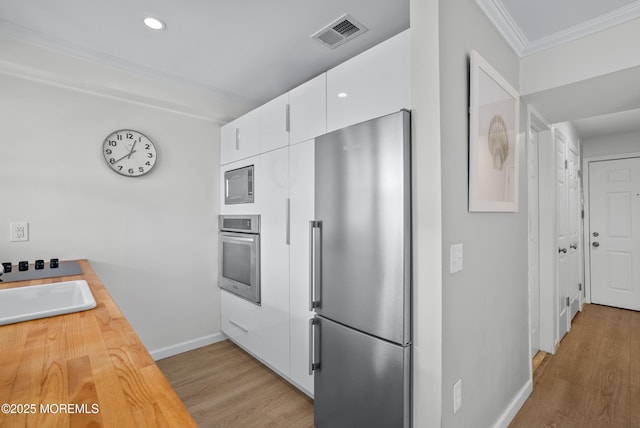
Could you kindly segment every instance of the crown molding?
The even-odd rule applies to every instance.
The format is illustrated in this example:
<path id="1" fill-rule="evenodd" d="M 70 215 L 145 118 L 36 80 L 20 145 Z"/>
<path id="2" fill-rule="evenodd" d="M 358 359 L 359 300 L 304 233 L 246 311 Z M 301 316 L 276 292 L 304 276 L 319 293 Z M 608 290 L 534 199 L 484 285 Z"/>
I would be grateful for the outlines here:
<path id="1" fill-rule="evenodd" d="M 517 54 L 521 57 L 523 52 L 530 43 L 506 9 L 500 0 L 476 0 L 479 6 L 498 30 L 503 37 Z"/>
<path id="2" fill-rule="evenodd" d="M 635 19 L 640 18 L 640 0 L 634 2 L 592 19 L 585 21 L 543 38 L 532 41 L 528 40 L 504 6 L 501 0 L 476 0 L 477 3 L 516 53 L 521 57 L 537 53 L 554 47 L 595 33 Z"/>
<path id="3" fill-rule="evenodd" d="M 640 1 L 634 1 L 634 2 L 610 12 L 572 26 L 562 31 L 532 42 L 527 45 L 523 51 L 521 56 L 525 56 L 539 52 L 601 31 L 606 30 L 614 26 L 622 24 L 640 17 Z"/>
<path id="4" fill-rule="evenodd" d="M 19 50 L 23 55 L 18 54 L 15 58 L 5 54 L 0 60 L 0 72 L 80 91 L 124 100 L 128 99 L 136 103 L 152 106 L 223 124 L 256 106 L 256 102 L 193 80 L 129 62 L 96 50 L 85 48 L 6 21 L 0 18 L 0 44 L 11 39 L 28 49 Z M 37 49 L 46 55 L 51 54 L 55 61 L 43 67 L 41 63 L 31 61 Z M 63 63 L 75 62 L 89 71 L 82 75 L 64 70 Z M 175 97 L 171 93 L 180 95 Z"/>

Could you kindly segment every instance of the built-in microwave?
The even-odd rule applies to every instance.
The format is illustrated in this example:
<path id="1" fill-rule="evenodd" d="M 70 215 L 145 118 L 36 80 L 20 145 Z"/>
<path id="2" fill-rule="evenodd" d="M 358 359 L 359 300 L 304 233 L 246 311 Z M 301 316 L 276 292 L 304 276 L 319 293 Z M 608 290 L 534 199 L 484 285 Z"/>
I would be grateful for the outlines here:
<path id="1" fill-rule="evenodd" d="M 252 203 L 254 202 L 254 165 L 247 166 L 231 170 L 225 171 L 224 175 L 225 193 L 225 205 L 235 204 Z"/>
<path id="2" fill-rule="evenodd" d="M 219 263 L 218 267 L 220 288 L 229 291 L 254 303 L 260 305 L 261 301 L 260 282 L 260 215 L 219 215 Z"/>

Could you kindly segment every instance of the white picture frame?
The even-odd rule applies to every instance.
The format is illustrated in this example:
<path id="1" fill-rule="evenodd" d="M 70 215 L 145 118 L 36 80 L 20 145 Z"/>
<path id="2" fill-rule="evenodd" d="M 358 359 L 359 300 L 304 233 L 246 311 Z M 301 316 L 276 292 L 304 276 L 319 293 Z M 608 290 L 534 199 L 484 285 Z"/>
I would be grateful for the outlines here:
<path id="1" fill-rule="evenodd" d="M 470 101 L 469 126 L 469 212 L 518 212 L 519 148 L 518 140 L 519 134 L 519 110 L 520 98 L 518 92 L 485 60 L 475 50 L 470 53 Z"/>

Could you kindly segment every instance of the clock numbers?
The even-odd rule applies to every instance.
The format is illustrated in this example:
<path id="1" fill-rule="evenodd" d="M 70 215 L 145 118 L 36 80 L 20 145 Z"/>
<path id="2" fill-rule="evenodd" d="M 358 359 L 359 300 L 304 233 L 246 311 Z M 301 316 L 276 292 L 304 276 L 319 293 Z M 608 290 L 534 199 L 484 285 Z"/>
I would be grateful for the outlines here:
<path id="1" fill-rule="evenodd" d="M 112 170 L 124 176 L 137 177 L 148 173 L 155 165 L 157 158 L 157 154 L 156 149 L 152 141 L 142 133 L 132 130 L 120 130 L 112 133 L 104 140 L 103 147 L 103 155 L 106 162 Z"/>

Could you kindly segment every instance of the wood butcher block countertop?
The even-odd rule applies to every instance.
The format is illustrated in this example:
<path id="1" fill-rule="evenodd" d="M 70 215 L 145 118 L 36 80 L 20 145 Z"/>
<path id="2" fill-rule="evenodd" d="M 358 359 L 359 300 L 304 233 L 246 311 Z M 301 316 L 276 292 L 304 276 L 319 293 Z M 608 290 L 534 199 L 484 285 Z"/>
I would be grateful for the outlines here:
<path id="1" fill-rule="evenodd" d="M 100 281 L 87 260 L 79 260 L 83 275 L 0 284 L 0 288 L 7 288 L 81 279 L 87 280 L 97 303 L 97 308 L 86 311 L 0 326 L 0 427 L 196 427 L 195 422 Z"/>

